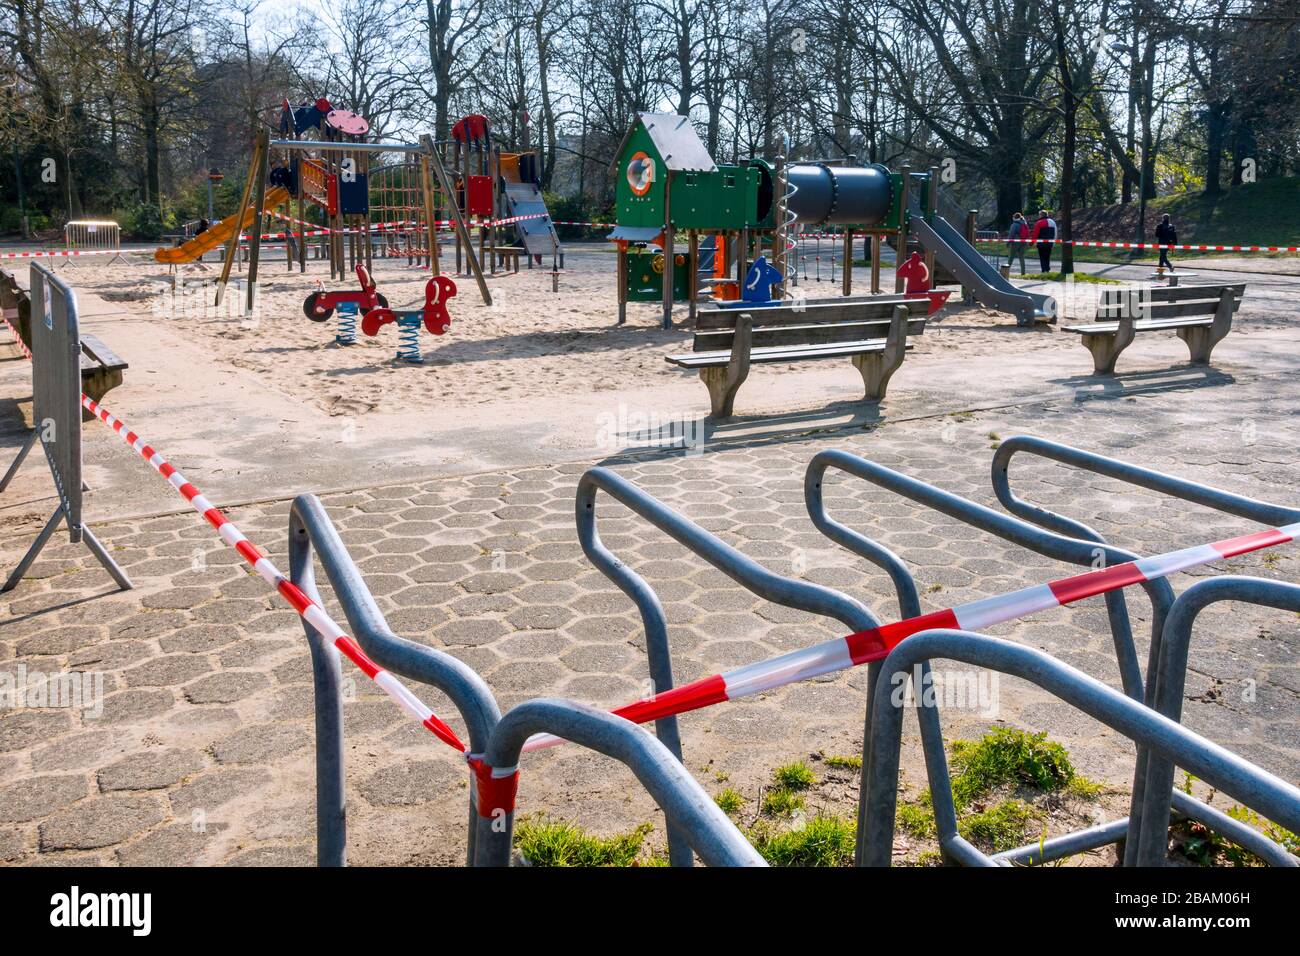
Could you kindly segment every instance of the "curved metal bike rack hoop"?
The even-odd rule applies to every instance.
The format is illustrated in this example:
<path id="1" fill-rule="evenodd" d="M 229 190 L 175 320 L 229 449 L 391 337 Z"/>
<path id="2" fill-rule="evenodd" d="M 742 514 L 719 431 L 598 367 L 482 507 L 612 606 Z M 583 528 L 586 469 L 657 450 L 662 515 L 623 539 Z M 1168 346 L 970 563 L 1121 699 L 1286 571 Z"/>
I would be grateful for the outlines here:
<path id="1" fill-rule="evenodd" d="M 487 763 L 496 767 L 517 767 L 524 742 L 535 733 L 549 733 L 611 757 L 626 765 L 660 806 L 669 825 L 708 866 L 767 866 L 766 862 L 673 753 L 651 734 L 624 718 L 572 701 L 541 698 L 520 704 L 505 715 L 494 730 L 486 754 Z M 507 865 L 509 840 L 502 844 L 498 842 L 489 854 L 479 853 L 479 865 Z"/>
<path id="2" fill-rule="evenodd" d="M 1242 576 L 1222 576 L 1197 582 L 1180 595 L 1166 620 L 1155 686 L 1154 710 L 1175 721 L 1181 720 L 1187 665 L 1194 624 L 1200 612 L 1213 603 L 1232 601 L 1300 613 L 1300 585 Z M 1142 812 L 1143 819 L 1136 856 L 1137 865 L 1161 865 L 1165 858 L 1171 799 L 1183 795 L 1174 790 L 1174 762 L 1159 753 L 1148 754 L 1146 784 Z M 1200 820 L 1275 865 L 1299 866 L 1300 859 L 1252 828 L 1196 800 L 1185 814 Z M 1219 820 L 1206 819 L 1200 814 L 1204 809 L 1219 815 Z"/>
<path id="3" fill-rule="evenodd" d="M 1271 527 L 1300 521 L 1300 509 L 1254 499 L 1073 447 L 1033 436 L 1014 436 L 1002 441 L 995 453 L 991 468 L 992 485 L 998 501 L 1012 514 L 1052 531 L 1106 545 L 1104 536 L 1086 524 L 1020 499 L 1011 489 L 1009 471 L 1011 459 L 1018 453 L 1029 454 L 1224 513 L 1254 521 Z M 1154 704 L 1156 675 L 1162 655 L 1163 619 L 1170 609 L 1166 606 L 1156 610 L 1143 699 L 1149 704 Z M 1131 817 L 1140 826 L 1139 809 L 1144 799 L 1146 766 L 1140 759 L 1135 779 Z M 1125 862 L 1133 864 L 1141 833 L 1131 827 L 1125 849 Z M 1191 802 L 1211 815 L 1217 812 L 1200 801 Z"/>
<path id="4" fill-rule="evenodd" d="M 950 659 L 1019 677 L 1036 685 L 1138 743 L 1142 748 L 1175 762 L 1251 809 L 1293 831 L 1300 825 L 1300 790 L 1166 717 L 1039 650 L 968 631 L 940 629 L 917 633 L 898 645 L 884 661 L 884 674 L 910 676 L 914 667 L 937 658 Z M 863 788 L 867 795 L 866 865 L 888 866 L 891 860 L 898 789 L 903 706 L 886 695 L 876 695 L 869 764 L 863 768 Z M 955 826 L 939 828 L 940 850 L 949 861 L 971 865 L 1011 865 L 1011 855 L 987 856 L 959 835 Z M 1089 848 L 1088 839 L 1099 840 L 1091 845 L 1104 845 L 1110 824 L 1044 844 L 1044 860 Z M 932 789 L 947 776 L 946 756 L 935 766 L 927 749 L 927 771 Z M 1158 821 L 1149 818 L 1142 829 L 1159 829 Z M 1157 810 L 1167 814 L 1169 809 L 1155 801 Z"/>
<path id="5" fill-rule="evenodd" d="M 466 725 L 471 755 L 483 756 L 490 767 L 516 767 L 523 742 L 534 732 L 549 732 L 625 763 L 660 805 L 671 831 L 679 834 L 686 848 L 685 866 L 696 852 L 706 863 L 722 865 L 765 865 L 763 859 L 667 748 L 628 720 L 569 701 L 537 700 L 520 705 L 502 717 L 493 695 L 482 678 L 467 665 L 446 653 L 393 634 L 318 497 L 303 494 L 292 503 L 289 526 L 290 579 L 315 602 L 322 603 L 315 581 L 313 557 L 318 556 L 360 646 L 377 664 L 402 677 L 437 688 L 449 697 Z M 303 624 L 312 654 L 317 746 L 317 823 L 318 863 L 324 866 L 342 866 L 346 860 L 346 820 L 340 654 L 304 620 Z M 487 818 L 479 813 L 477 783 L 471 774 L 467 861 L 472 865 L 506 866 L 510 863 L 514 812 Z"/>
<path id="6" fill-rule="evenodd" d="M 764 600 L 834 619 L 856 632 L 878 626 L 879 621 L 863 604 L 833 589 L 809 582 L 782 576 L 767 569 L 606 467 L 588 469 L 579 482 L 575 502 L 578 537 L 584 552 L 594 565 L 635 603 L 641 615 L 646 637 L 649 672 L 657 694 L 674 687 L 666 619 L 659 599 L 647 581 L 616 557 L 601 541 L 597 527 L 596 498 L 602 491 Z M 663 744 L 680 759 L 681 745 L 675 716 L 656 722 L 656 732 Z M 670 858 L 676 863 L 686 851 L 684 842 L 669 829 Z M 878 662 L 869 665 L 869 684 L 874 687 Z M 862 823 L 859 819 L 859 853 L 861 849 Z"/>
<path id="7" fill-rule="evenodd" d="M 805 473 L 805 504 L 814 526 L 834 542 L 885 569 L 894 585 L 905 617 L 921 614 L 915 582 L 902 560 L 889 549 L 827 515 L 824 498 L 825 473 L 833 467 L 980 530 L 1044 556 L 1087 567 L 1096 567 L 1099 558 L 1109 565 L 1137 559 L 1141 556 L 1096 539 L 1083 540 L 1043 528 L 1004 514 L 848 452 L 831 449 L 816 454 Z M 1143 680 L 1123 591 L 1112 591 L 1104 596 L 1123 688 L 1135 700 L 1144 700 Z M 1113 840 L 1136 839 L 1147 758 L 1139 745 L 1136 757 L 1133 790 L 1129 817 L 1107 825 L 1106 834 Z M 1142 583 L 1153 608 L 1153 644 L 1175 594 L 1167 581 L 1161 579 Z M 925 751 L 942 757 L 942 738 L 937 723 L 927 732 L 932 720 L 923 708 L 919 714 Z M 955 828 L 955 814 L 936 806 L 936 818 L 942 817 Z M 864 764 L 871 734 L 869 723 L 864 741 Z"/>

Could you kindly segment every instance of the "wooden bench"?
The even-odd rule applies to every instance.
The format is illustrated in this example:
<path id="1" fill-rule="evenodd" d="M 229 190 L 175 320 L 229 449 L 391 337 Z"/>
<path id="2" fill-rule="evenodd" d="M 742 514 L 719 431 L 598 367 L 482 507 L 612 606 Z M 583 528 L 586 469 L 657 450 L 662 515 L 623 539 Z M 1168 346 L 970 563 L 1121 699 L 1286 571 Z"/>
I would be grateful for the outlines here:
<path id="1" fill-rule="evenodd" d="M 124 371 L 129 365 L 95 335 L 82 332 L 80 338 L 81 349 L 80 364 L 82 392 L 98 403 L 112 389 L 122 384 Z M 4 310 L 5 317 L 14 325 L 27 348 L 31 349 L 31 307 L 29 290 L 19 287 L 16 276 L 0 269 L 0 305 Z M 93 417 L 83 409 L 83 420 L 89 420 Z"/>
<path id="2" fill-rule="evenodd" d="M 1209 364 L 1213 347 L 1229 333 L 1234 314 L 1241 305 L 1245 284 L 1110 290 L 1103 291 L 1094 324 L 1066 326 L 1062 330 L 1081 334 L 1083 343 L 1092 352 L 1096 374 L 1107 375 L 1114 373 L 1117 358 L 1139 333 L 1173 330 L 1188 345 L 1192 364 Z"/>
<path id="3" fill-rule="evenodd" d="M 751 363 L 777 363 L 848 357 L 863 376 L 866 401 L 878 401 L 884 397 L 889 379 L 903 362 L 907 336 L 924 332 L 928 303 L 924 300 L 905 300 L 900 296 L 877 296 L 872 302 L 836 302 L 744 309 L 701 308 L 697 315 L 692 353 L 665 356 L 665 361 L 686 369 L 697 370 L 710 395 L 712 416 L 730 417 L 737 391 L 747 377 Z"/>

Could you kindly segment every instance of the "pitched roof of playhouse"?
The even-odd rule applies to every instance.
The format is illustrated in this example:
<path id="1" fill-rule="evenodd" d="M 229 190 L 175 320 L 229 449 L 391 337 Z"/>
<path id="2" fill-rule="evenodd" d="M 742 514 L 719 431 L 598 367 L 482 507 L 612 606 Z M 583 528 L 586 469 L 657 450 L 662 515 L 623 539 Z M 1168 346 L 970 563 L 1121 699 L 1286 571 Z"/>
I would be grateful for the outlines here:
<path id="1" fill-rule="evenodd" d="M 644 112 L 637 114 L 637 122 L 644 126 L 667 171 L 704 172 L 715 172 L 717 167 L 704 144 L 698 136 L 688 117 L 672 114 Z M 621 157 L 636 126 L 635 122 L 629 128 L 615 155 Z"/>

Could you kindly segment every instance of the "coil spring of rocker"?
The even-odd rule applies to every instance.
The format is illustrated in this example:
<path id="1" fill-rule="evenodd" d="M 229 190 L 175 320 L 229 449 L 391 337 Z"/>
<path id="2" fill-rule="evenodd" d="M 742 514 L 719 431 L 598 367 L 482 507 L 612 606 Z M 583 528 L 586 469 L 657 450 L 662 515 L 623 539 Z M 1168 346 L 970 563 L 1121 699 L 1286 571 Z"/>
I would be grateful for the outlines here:
<path id="1" fill-rule="evenodd" d="M 336 319 L 336 333 L 335 342 L 340 345 L 350 345 L 356 343 L 357 307 L 356 303 L 342 303 L 337 306 L 335 313 Z"/>
<path id="2" fill-rule="evenodd" d="M 419 345 L 419 330 L 422 323 L 422 318 L 418 314 L 413 316 L 402 316 L 398 318 L 398 348 L 396 356 L 399 360 L 412 363 L 422 363 L 422 357 Z"/>

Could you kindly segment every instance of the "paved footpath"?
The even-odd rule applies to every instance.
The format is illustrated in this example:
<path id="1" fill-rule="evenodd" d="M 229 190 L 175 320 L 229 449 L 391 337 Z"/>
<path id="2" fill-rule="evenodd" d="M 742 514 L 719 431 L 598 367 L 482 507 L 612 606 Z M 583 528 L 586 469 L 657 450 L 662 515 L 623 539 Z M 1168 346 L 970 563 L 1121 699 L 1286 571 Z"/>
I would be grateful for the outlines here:
<path id="1" fill-rule="evenodd" d="M 307 649 L 298 620 L 195 516 L 189 513 L 99 524 L 95 530 L 138 585 L 119 594 L 85 552 L 64 542 L 52 545 L 24 583 L 0 602 L 0 667 L 9 672 L 102 671 L 107 693 L 100 716 L 61 709 L 18 709 L 0 714 L 0 862 L 308 864 L 314 857 L 312 700 Z M 1245 493 L 1295 505 L 1300 443 L 1295 350 L 1270 358 L 1290 373 L 1207 377 L 1192 386 L 1080 397 L 995 411 L 921 418 L 791 440 L 725 447 L 707 454 L 624 457 L 607 463 L 776 572 L 800 575 L 858 597 L 885 619 L 898 611 L 884 576 L 821 539 L 802 511 L 802 470 L 820 448 L 841 447 L 989 504 L 990 449 L 1012 433 L 1047 436 Z M 582 558 L 571 512 L 580 463 L 519 468 L 376 487 L 323 499 L 395 631 L 455 654 L 483 673 L 504 709 L 535 695 L 560 695 L 604 706 L 627 702 L 645 691 L 644 649 L 633 605 Z M 352 863 L 365 864 L 455 863 L 464 853 L 467 771 L 458 757 L 407 720 L 360 678 L 345 708 Z M 1300 622 L 1293 616 L 1217 605 L 1203 616 L 1194 645 L 1185 706 L 1188 725 L 1294 781 L 1300 749 Z M 762 603 L 605 499 L 599 524 L 605 543 L 654 584 L 666 607 L 680 681 L 825 639 L 841 630 L 809 615 Z M 858 753 L 864 675 L 850 672 L 688 715 L 682 719 L 687 764 L 711 790 L 733 785 L 753 801 L 772 766 L 809 755 Z M 929 610 L 1069 573 L 1071 569 L 1016 549 L 855 482 L 835 477 L 828 499 L 834 514 L 880 539 L 910 562 Z M 1250 525 L 1058 468 L 1017 460 L 1014 473 L 1023 496 L 1085 518 L 1117 544 L 1148 554 L 1243 532 Z M 627 772 L 609 760 L 569 747 L 530 756 L 524 762 L 519 809 L 575 819 L 603 833 L 661 819 Z M 1082 772 L 1122 789 L 1131 774 L 1132 751 L 1125 741 L 1019 681 L 1003 680 L 996 717 L 964 711 L 945 715 L 948 734 L 977 734 L 997 719 L 1065 741 Z M 996 629 L 1119 686 L 1101 601 L 1096 599 Z M 284 568 L 287 500 L 233 508 L 230 516 Z M 1233 560 L 1232 570 L 1294 581 L 1300 578 L 1300 553 L 1281 549 Z M 908 721 L 903 764 L 913 787 L 923 781 L 913 722 Z M 1129 599 L 1143 662 L 1150 613 L 1137 593 Z M 6 534 L 0 560 L 11 567 L 28 539 Z M 451 713 L 441 695 L 421 689 L 436 713 Z"/>

